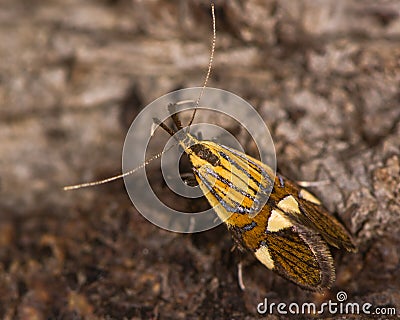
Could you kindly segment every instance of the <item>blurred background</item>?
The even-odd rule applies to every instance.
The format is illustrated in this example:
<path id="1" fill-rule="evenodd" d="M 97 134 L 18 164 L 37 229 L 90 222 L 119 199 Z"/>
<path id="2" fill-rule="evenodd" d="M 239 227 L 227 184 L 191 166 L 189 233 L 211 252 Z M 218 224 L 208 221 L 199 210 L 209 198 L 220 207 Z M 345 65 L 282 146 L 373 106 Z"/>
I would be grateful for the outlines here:
<path id="1" fill-rule="evenodd" d="M 61 189 L 65 185 L 100 179 L 120 173 L 123 141 L 131 122 L 141 109 L 158 97 L 176 89 L 202 85 L 208 63 L 212 33 L 209 1 L 71 0 L 36 1 L 0 0 L 0 318 L 5 319 L 124 319 L 251 318 L 257 316 L 256 307 L 265 297 L 274 302 L 323 302 L 335 298 L 337 291 L 346 291 L 349 301 L 368 302 L 376 306 L 395 306 L 400 313 L 400 217 L 400 88 L 400 3 L 394 0 L 382 1 L 330 0 L 216 1 L 217 41 L 213 68 L 209 85 L 231 91 L 249 101 L 259 112 L 269 127 L 276 146 L 278 170 L 292 179 L 312 181 L 327 180 L 331 182 L 312 189 L 353 235 L 359 249 L 356 255 L 333 250 L 338 279 L 330 291 L 318 294 L 306 292 L 276 275 L 250 257 L 232 252 L 233 241 L 224 226 L 199 234 L 181 235 L 158 229 L 135 211 L 120 181 L 94 188 L 68 192 Z M 237 262 L 247 260 L 243 273 L 246 290 L 239 289 L 237 278 Z M 182 199 L 182 207 L 208 206 L 204 199 L 195 203 Z M 241 134 L 240 128 L 227 124 L 230 131 Z M 165 187 L 160 179 L 157 185 L 161 191 Z M 248 154 L 256 152 L 249 145 Z"/>

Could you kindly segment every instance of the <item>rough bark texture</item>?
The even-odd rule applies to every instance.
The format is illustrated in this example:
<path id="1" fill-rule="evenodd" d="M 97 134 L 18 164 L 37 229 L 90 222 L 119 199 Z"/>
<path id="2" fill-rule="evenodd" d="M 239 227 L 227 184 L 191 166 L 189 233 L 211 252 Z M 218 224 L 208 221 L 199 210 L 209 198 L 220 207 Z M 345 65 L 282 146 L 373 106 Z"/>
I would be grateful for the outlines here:
<path id="1" fill-rule="evenodd" d="M 73 192 L 63 192 L 62 185 L 102 178 L 118 173 L 124 137 L 131 121 L 142 108 L 161 95 L 173 90 L 202 84 L 209 55 L 211 31 L 210 12 L 208 1 L 70 0 L 40 1 L 2 0 L 0 4 L 0 184 L 0 317 L 4 319 L 167 319 L 224 318 L 247 319 L 257 318 L 256 305 L 266 297 L 273 302 L 335 301 L 336 291 L 344 290 L 352 302 L 368 302 L 376 306 L 394 306 L 400 314 L 400 106 L 400 4 L 398 0 L 380 1 L 333 0 L 325 1 L 216 1 L 218 41 L 210 86 L 229 90 L 250 101 L 264 118 L 275 141 L 279 168 L 286 176 L 300 180 L 330 180 L 313 190 L 353 234 L 359 250 L 355 255 L 333 250 L 338 277 L 332 289 L 323 294 L 311 294 L 282 279 L 255 261 L 244 268 L 245 292 L 238 287 L 235 253 L 231 252 L 232 241 L 224 226 L 201 234 L 181 235 L 158 229 L 135 211 L 120 182 Z M 183 208 L 192 205 L 181 199 Z M 331 318 L 346 318 L 342 314 Z"/>

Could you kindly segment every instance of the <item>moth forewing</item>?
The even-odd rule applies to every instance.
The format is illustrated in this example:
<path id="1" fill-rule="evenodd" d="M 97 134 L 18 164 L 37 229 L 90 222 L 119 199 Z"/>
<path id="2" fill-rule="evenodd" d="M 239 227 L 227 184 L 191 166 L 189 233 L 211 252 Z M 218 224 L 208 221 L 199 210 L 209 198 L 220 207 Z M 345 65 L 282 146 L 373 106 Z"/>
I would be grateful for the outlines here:
<path id="1" fill-rule="evenodd" d="M 287 179 L 279 175 L 274 176 L 271 169 L 265 164 L 241 152 L 213 142 L 196 140 L 197 147 L 186 149 L 193 167 L 193 171 L 200 186 L 209 203 L 232 232 L 238 247 L 251 251 L 260 262 L 270 269 L 275 271 L 284 277 L 304 288 L 312 290 L 320 290 L 330 287 L 335 278 L 335 272 L 328 244 L 338 247 L 343 247 L 350 251 L 355 248 L 350 236 L 344 228 L 334 217 L 330 216 L 317 198 L 309 192 Z"/>
<path id="2" fill-rule="evenodd" d="M 222 210 L 215 210 L 219 216 L 225 223 L 230 223 L 225 219 L 233 213 L 243 214 L 247 214 L 251 217 L 256 215 L 266 203 L 272 188 L 273 177 L 271 177 L 269 172 L 255 163 L 243 153 L 225 146 L 208 141 L 199 141 L 202 147 L 206 149 L 219 159 L 217 163 L 208 163 L 203 151 L 203 157 L 199 157 L 196 153 L 190 153 L 189 156 L 192 163 L 195 176 L 205 195 L 211 204 L 217 203 L 222 205 Z"/>

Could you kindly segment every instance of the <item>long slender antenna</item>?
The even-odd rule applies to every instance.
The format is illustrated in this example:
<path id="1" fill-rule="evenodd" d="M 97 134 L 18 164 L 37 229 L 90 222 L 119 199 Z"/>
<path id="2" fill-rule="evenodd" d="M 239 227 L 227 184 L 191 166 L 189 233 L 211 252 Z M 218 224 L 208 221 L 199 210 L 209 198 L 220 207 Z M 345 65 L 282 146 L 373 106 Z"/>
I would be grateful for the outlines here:
<path id="1" fill-rule="evenodd" d="M 188 126 L 190 126 L 194 120 L 199 103 L 202 96 L 206 87 L 208 80 L 210 76 L 213 60 L 215 48 L 216 40 L 216 21 L 215 14 L 214 3 L 211 3 L 212 21 L 213 31 L 213 35 L 211 51 L 208 68 L 204 83 L 204 84 L 198 98 L 197 98 L 194 111 L 190 120 Z"/>
<path id="2" fill-rule="evenodd" d="M 134 173 L 138 170 L 145 167 L 148 164 L 154 160 L 160 157 L 163 153 L 169 151 L 172 146 L 166 150 L 155 155 L 145 161 L 144 163 L 137 167 L 127 172 L 111 177 L 98 181 L 91 182 L 74 185 L 67 186 L 63 187 L 63 190 L 66 191 L 78 189 L 88 187 L 94 186 L 107 183 L 115 180 L 123 178 L 130 175 Z"/>

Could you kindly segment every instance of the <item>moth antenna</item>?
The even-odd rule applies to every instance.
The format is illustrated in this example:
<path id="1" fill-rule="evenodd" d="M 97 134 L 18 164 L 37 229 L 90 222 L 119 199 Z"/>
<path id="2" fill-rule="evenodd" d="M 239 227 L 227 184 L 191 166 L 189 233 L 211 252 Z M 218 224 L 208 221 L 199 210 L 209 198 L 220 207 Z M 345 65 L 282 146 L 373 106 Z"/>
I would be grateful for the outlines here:
<path id="1" fill-rule="evenodd" d="M 148 159 L 143 163 L 139 166 L 127 172 L 114 176 L 101 180 L 97 181 L 67 186 L 63 187 L 63 190 L 66 191 L 78 189 L 95 186 L 98 185 L 103 184 L 119 179 L 123 178 L 130 175 L 143 168 L 147 165 L 154 160 L 158 158 L 166 152 L 171 149 L 172 145 L 171 147 L 155 155 Z"/>
<path id="2" fill-rule="evenodd" d="M 211 73 L 211 71 L 214 55 L 216 40 L 216 22 L 214 4 L 212 1 L 211 6 L 212 19 L 213 35 L 212 44 L 208 68 L 203 86 L 199 95 L 196 101 L 194 110 L 191 118 L 188 124 L 189 127 L 192 123 L 193 123 L 199 103 L 206 87 L 209 78 Z"/>

